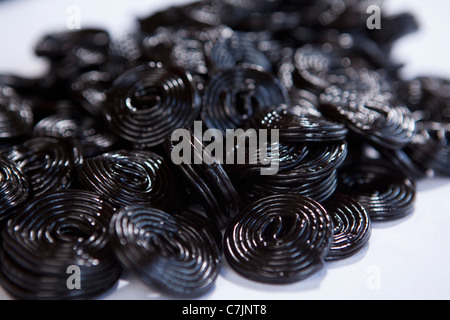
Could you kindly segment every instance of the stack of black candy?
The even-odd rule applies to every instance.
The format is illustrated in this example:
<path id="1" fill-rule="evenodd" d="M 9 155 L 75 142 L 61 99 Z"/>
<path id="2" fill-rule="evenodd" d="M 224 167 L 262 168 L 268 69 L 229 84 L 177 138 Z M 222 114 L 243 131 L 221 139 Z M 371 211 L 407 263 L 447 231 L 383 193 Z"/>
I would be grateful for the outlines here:
<path id="1" fill-rule="evenodd" d="M 402 65 L 390 57 L 395 41 L 419 27 L 409 13 L 382 17 L 383 28 L 371 30 L 366 26 L 368 2 L 349 0 L 233 0 L 206 0 L 173 7 L 139 18 L 136 30 L 116 39 L 103 29 L 68 30 L 46 34 L 35 46 L 35 54 L 49 62 L 49 70 L 40 78 L 30 79 L 15 75 L 0 75 L 0 221 L 2 227 L 0 253 L 0 284 L 15 298 L 35 299 L 88 298 L 110 291 L 124 272 L 132 272 L 154 289 L 179 297 L 200 296 L 213 289 L 224 256 L 231 268 L 248 279 L 269 283 L 290 283 L 306 279 L 330 261 L 346 258 L 359 252 L 369 241 L 372 223 L 405 217 L 414 211 L 416 181 L 434 174 L 449 175 L 450 79 L 427 76 L 404 80 L 400 75 Z M 192 163 L 174 164 L 170 155 L 175 146 L 169 135 L 180 127 L 188 130 L 194 154 L 202 153 L 205 147 L 192 132 L 194 121 L 201 120 L 206 129 L 279 129 L 279 171 L 273 175 L 260 175 L 261 164 L 226 164 L 211 158 Z M 82 278 L 81 291 L 67 287 L 68 267 L 79 266 Z M 247 159 L 257 156 L 247 151 Z M 267 153 L 276 146 L 267 145 Z"/>

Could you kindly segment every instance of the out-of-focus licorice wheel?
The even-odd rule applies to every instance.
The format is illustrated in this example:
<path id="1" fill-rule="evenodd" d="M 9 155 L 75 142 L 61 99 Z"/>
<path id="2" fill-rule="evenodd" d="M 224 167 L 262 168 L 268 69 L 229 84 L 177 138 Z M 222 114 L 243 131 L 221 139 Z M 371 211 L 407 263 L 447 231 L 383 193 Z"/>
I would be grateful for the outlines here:
<path id="1" fill-rule="evenodd" d="M 411 112 L 407 107 L 396 101 L 389 95 L 381 93 L 379 94 L 374 94 L 363 91 L 344 90 L 336 86 L 332 86 L 326 89 L 324 93 L 320 95 L 321 110 L 325 115 L 342 122 L 346 124 L 348 128 L 368 141 L 376 145 L 389 149 L 399 149 L 410 143 L 415 131 L 415 121 Z"/>
<path id="2" fill-rule="evenodd" d="M 53 137 L 63 139 L 67 139 L 75 141 L 80 148 L 80 150 L 85 157 L 94 156 L 105 152 L 111 149 L 118 140 L 117 136 L 111 132 L 106 128 L 102 127 L 93 117 L 86 115 L 77 116 L 69 113 L 57 113 L 41 120 L 35 125 L 33 133 L 34 137 Z"/>
<path id="3" fill-rule="evenodd" d="M 414 208 L 416 193 L 416 188 L 415 181 L 400 171 L 385 163 L 377 160 L 364 160 L 363 162 L 349 163 L 339 169 L 338 184 L 338 190 L 360 202 L 367 210 L 372 221 L 383 221 L 401 218 L 412 213 Z"/>
<path id="4" fill-rule="evenodd" d="M 419 121 L 417 124 L 417 131 L 411 142 L 404 149 L 406 156 L 422 168 L 424 167 L 430 170 L 434 171 L 434 173 L 442 175 L 450 175 L 450 149 L 449 145 L 450 133 L 449 135 L 450 125 L 446 123 L 430 121 Z"/>
<path id="5" fill-rule="evenodd" d="M 234 164 L 224 166 L 232 181 L 236 183 L 249 177 L 257 175 L 261 175 L 261 170 L 270 166 L 270 164 L 263 163 L 272 157 L 277 163 L 278 172 L 284 172 L 294 168 L 303 160 L 308 152 L 308 148 L 307 144 L 297 144 L 280 141 L 273 142 L 261 143 L 255 148 L 257 149 L 250 148 L 248 143 L 245 144 L 244 148 L 240 148 L 239 143 L 231 150 L 227 150 L 228 154 L 233 151 L 234 160 Z M 237 159 L 240 157 L 245 160 L 244 163 L 239 163 Z M 278 152 L 278 154 L 272 154 L 272 152 Z"/>
<path id="6" fill-rule="evenodd" d="M 335 193 L 322 204 L 332 219 L 334 227 L 333 240 L 330 250 L 325 260 L 337 260 L 349 257 L 357 253 L 368 243 L 371 233 L 371 221 L 368 213 L 361 203 L 352 198 L 340 193 Z"/>
<path id="7" fill-rule="evenodd" d="M 225 134 L 227 129 L 234 129 L 244 127 L 253 115 L 260 110 L 263 110 L 269 107 L 277 106 L 289 103 L 289 98 L 286 90 L 274 75 L 257 68 L 249 67 L 238 67 L 230 69 L 222 70 L 214 74 L 214 75 L 206 85 L 203 100 L 203 105 L 201 117 L 206 126 L 211 129 L 218 129 Z"/>
<path id="8" fill-rule="evenodd" d="M 32 131 L 34 118 L 31 106 L 18 95 L 13 88 L 0 83 L 0 142 L 27 135 Z"/>
<path id="9" fill-rule="evenodd" d="M 185 212 L 175 215 L 147 206 L 135 205 L 122 208 L 112 219 L 110 231 L 115 254 L 124 267 L 134 273 L 146 284 L 167 294 L 179 297 L 191 297 L 203 295 L 213 286 L 220 270 L 220 253 L 214 236 L 200 220 L 193 213 Z"/>
<path id="10" fill-rule="evenodd" d="M 260 128 L 267 129 L 278 129 L 280 140 L 302 143 L 303 142 L 323 142 L 341 140 L 345 140 L 348 130 L 345 125 L 328 118 L 321 114 L 319 110 L 311 106 L 293 105 L 289 107 L 279 107 L 259 115 L 257 122 Z"/>
<path id="11" fill-rule="evenodd" d="M 191 130 L 185 129 L 189 134 L 189 142 L 192 152 L 190 161 L 182 161 L 176 166 L 181 172 L 190 187 L 199 198 L 200 203 L 203 207 L 207 215 L 217 226 L 220 229 L 224 228 L 232 217 L 239 211 L 241 204 L 241 199 L 225 169 L 214 157 L 204 152 L 204 146 L 202 142 L 196 138 Z M 171 140 L 166 139 L 166 151 L 171 157 L 178 147 Z M 201 160 L 195 159 L 201 157 Z"/>
<path id="12" fill-rule="evenodd" d="M 164 209 L 173 208 L 180 199 L 180 191 L 178 187 L 171 167 L 167 161 L 162 156 L 150 151 L 140 151 L 116 150 L 86 159 L 80 169 L 78 175 L 78 180 L 83 187 L 91 191 L 97 192 L 106 198 L 113 204 L 119 207 L 134 204 L 140 204 Z"/>
<path id="13" fill-rule="evenodd" d="M 11 214 L 13 209 L 23 204 L 27 200 L 29 193 L 29 187 L 27 178 L 17 167 L 15 163 L 0 155 L 0 221 L 6 218 Z"/>
<path id="14" fill-rule="evenodd" d="M 272 65 L 269 59 L 262 51 L 258 49 L 256 41 L 253 40 L 250 35 L 243 32 L 234 32 L 228 37 L 223 37 L 213 45 L 208 55 L 208 59 L 215 70 L 226 69 L 233 68 L 240 65 L 256 65 L 267 71 L 272 71 Z"/>
<path id="15" fill-rule="evenodd" d="M 69 141 L 51 137 L 34 137 L 24 142 L 2 150 L 0 151 L 0 155 L 5 157 L 14 162 L 19 169 L 24 173 L 28 180 L 31 196 L 37 196 L 49 191 L 64 189 L 69 188 L 76 177 L 76 171 L 78 166 L 82 163 L 83 159 L 82 155 L 79 149 L 76 145 L 72 145 Z"/>
<path id="16" fill-rule="evenodd" d="M 109 240 L 109 224 L 114 213 L 114 208 L 103 200 L 97 194 L 79 190 L 63 190 L 46 193 L 33 199 L 10 218 L 2 233 L 3 238 L 0 251 L 1 262 L 0 269 L 0 284 L 13 296 L 22 299 L 80 299 L 93 297 L 105 292 L 114 286 L 120 276 L 122 270 L 115 258 Z M 68 267 L 79 267 L 79 279 L 70 279 L 74 271 Z"/>
<path id="17" fill-rule="evenodd" d="M 215 26 L 219 24 L 224 24 L 233 27 L 243 22 L 255 12 L 268 10 L 269 11 L 280 3 L 280 0 L 271 1 L 251 0 L 247 1 L 223 0 L 213 0 L 211 1 L 197 1 L 179 8 L 182 16 L 189 21 L 184 23 L 190 25 L 197 24 L 209 26 Z M 182 18 L 178 17 L 178 23 Z"/>
<path id="18" fill-rule="evenodd" d="M 40 39 L 35 46 L 35 51 L 36 55 L 46 57 L 53 60 L 61 59 L 72 52 L 74 48 L 81 48 L 91 50 L 96 50 L 106 52 L 110 41 L 110 35 L 106 30 L 93 28 L 85 28 L 81 29 L 78 29 L 47 34 Z"/>
<path id="19" fill-rule="evenodd" d="M 236 216 L 226 229 L 224 250 L 225 256 L 230 266 L 244 277 L 255 281 L 267 283 L 291 283 L 307 278 L 322 268 L 332 242 L 333 226 L 331 218 L 323 207 L 317 202 L 309 198 L 297 195 L 280 194 L 263 198 L 249 205 Z"/>
<path id="20" fill-rule="evenodd" d="M 174 130 L 185 125 L 189 125 L 196 119 L 201 107 L 201 101 L 200 96 L 190 74 L 180 68 L 171 66 L 164 66 L 158 63 L 151 63 L 137 66 L 128 70 L 116 79 L 108 91 L 105 106 L 105 116 L 112 130 L 126 141 L 132 143 L 135 149 L 149 148 L 162 144 L 167 136 Z"/>

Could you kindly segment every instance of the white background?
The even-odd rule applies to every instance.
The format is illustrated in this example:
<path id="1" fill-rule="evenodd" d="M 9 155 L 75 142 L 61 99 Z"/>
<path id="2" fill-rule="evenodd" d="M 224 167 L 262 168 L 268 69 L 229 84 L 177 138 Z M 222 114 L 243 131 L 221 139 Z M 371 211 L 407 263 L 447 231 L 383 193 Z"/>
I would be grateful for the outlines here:
<path id="1" fill-rule="evenodd" d="M 289 285 L 264 285 L 244 279 L 229 268 L 225 261 L 220 275 L 212 291 L 200 299 L 283 299 L 287 300 L 330 299 L 450 299 L 450 178 L 431 178 L 423 181 L 419 181 L 416 208 L 413 214 L 399 221 L 374 223 L 370 243 L 364 250 L 353 257 L 343 261 L 328 263 L 322 271 L 303 281 Z M 0 2 L 0 73 L 12 73 L 32 76 L 41 74 L 46 68 L 45 62 L 33 55 L 33 47 L 39 37 L 48 31 L 64 30 L 71 13 L 67 9 L 74 5 L 80 8 L 81 27 L 104 27 L 115 37 L 136 30 L 136 17 L 143 17 L 153 11 L 165 8 L 169 5 L 191 2 L 184 0 L 128 0 L 124 1 L 88 0 L 17 0 Z M 420 24 L 420 31 L 399 40 L 393 52 L 396 59 L 406 64 L 403 72 L 405 77 L 413 77 L 417 75 L 438 75 L 450 77 L 450 43 L 447 36 L 450 31 L 450 2 L 446 0 L 387 0 L 385 10 L 392 13 L 406 10 L 415 14 Z M 168 299 L 132 278 L 121 279 L 117 288 L 99 298 L 104 299 Z M 0 300 L 12 298 L 0 288 Z"/>

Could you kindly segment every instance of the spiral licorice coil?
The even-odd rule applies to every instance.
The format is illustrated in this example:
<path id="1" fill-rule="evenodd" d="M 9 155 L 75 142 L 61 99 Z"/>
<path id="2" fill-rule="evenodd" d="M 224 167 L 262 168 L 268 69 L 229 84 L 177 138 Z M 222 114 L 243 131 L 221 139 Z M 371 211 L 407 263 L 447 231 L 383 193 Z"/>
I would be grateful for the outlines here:
<path id="1" fill-rule="evenodd" d="M 183 162 L 176 166 L 192 190 L 200 199 L 199 203 L 205 210 L 207 215 L 220 229 L 227 225 L 229 221 L 238 211 L 241 205 L 241 200 L 230 178 L 221 163 L 217 162 L 215 158 L 204 153 L 204 146 L 200 140 L 195 137 L 192 131 L 188 131 L 190 136 L 190 145 L 193 151 L 190 163 Z M 167 154 L 171 154 L 175 147 L 173 141 L 167 139 L 165 145 Z M 195 154 L 199 155 L 203 155 L 201 163 L 195 163 Z"/>
<path id="2" fill-rule="evenodd" d="M 19 137 L 29 133 L 32 129 L 33 123 L 33 114 L 31 106 L 21 98 L 17 94 L 14 89 L 6 85 L 0 84 L 0 141 L 3 140 Z"/>
<path id="3" fill-rule="evenodd" d="M 180 68 L 164 66 L 156 63 L 151 63 L 131 68 L 114 81 L 113 85 L 108 91 L 105 106 L 105 116 L 112 130 L 122 138 L 140 149 L 160 145 L 172 131 L 185 125 L 190 125 L 196 118 L 200 110 L 200 97 L 194 84 L 191 75 Z"/>
<path id="4" fill-rule="evenodd" d="M 339 191 L 359 201 L 367 210 L 372 221 L 386 220 L 390 220 L 403 217 L 411 213 L 414 208 L 416 189 L 415 181 L 404 174 L 400 171 L 392 168 L 382 162 L 374 161 L 365 161 L 367 162 L 346 165 L 340 169 L 338 181 L 339 185 Z"/>
<path id="5" fill-rule="evenodd" d="M 67 113 L 57 113 L 40 120 L 34 127 L 33 135 L 37 137 L 53 137 L 63 139 L 70 139 L 77 142 L 83 155 L 87 157 L 97 155 L 105 152 L 112 148 L 117 141 L 117 136 L 108 130 L 102 127 L 93 117 L 87 116 L 81 116 L 77 117 Z"/>
<path id="6" fill-rule="evenodd" d="M 262 197 L 279 194 L 296 194 L 308 197 L 320 202 L 322 202 L 331 196 L 335 191 L 337 187 L 337 176 L 335 171 L 333 171 L 329 174 L 312 179 L 304 179 L 300 178 L 295 174 L 289 172 L 285 173 L 280 173 L 273 176 L 256 177 L 239 190 L 242 192 L 241 196 L 245 199 L 247 203 L 254 201 Z"/>
<path id="7" fill-rule="evenodd" d="M 245 64 L 258 66 L 267 71 L 271 71 L 272 67 L 271 62 L 265 54 L 257 48 L 257 43 L 250 38 L 246 33 L 235 33 L 228 38 L 224 38 L 216 42 L 211 49 L 209 57 L 215 69 L 222 69 L 233 68 L 240 65 L 245 65 Z"/>
<path id="8" fill-rule="evenodd" d="M 326 256 L 330 248 L 333 234 L 333 226 L 331 218 L 320 204 L 309 198 L 297 195 L 276 195 L 260 199 L 243 210 L 230 224 L 225 233 L 225 256 L 231 267 L 245 277 L 255 281 L 269 283 L 290 283 L 305 279 L 322 268 Z"/>
<path id="9" fill-rule="evenodd" d="M 218 246 L 212 233 L 196 220 L 191 218 L 188 213 L 175 215 L 147 206 L 133 205 L 121 209 L 113 218 L 110 230 L 115 251 L 118 259 L 128 270 L 132 270 L 140 279 L 153 288 L 172 295 L 181 297 L 202 295 L 210 289 L 217 278 L 220 267 L 220 258 Z"/>
<path id="10" fill-rule="evenodd" d="M 206 86 L 204 95 L 202 112 L 201 117 L 206 126 L 211 129 L 218 129 L 225 134 L 227 129 L 243 128 L 253 115 L 260 110 L 288 103 L 289 99 L 286 90 L 281 84 L 277 78 L 270 73 L 255 68 L 245 67 L 237 67 L 232 69 L 221 70 L 212 77 Z"/>
<path id="11" fill-rule="evenodd" d="M 320 97 L 322 106 L 321 110 L 327 115 L 347 124 L 349 129 L 378 146 L 389 149 L 399 149 L 407 145 L 411 140 L 415 131 L 415 121 L 410 110 L 405 106 L 398 102 L 392 100 L 387 96 L 381 93 L 377 94 L 369 93 L 362 91 L 347 91 L 335 86 L 330 86 Z"/>
<path id="12" fill-rule="evenodd" d="M 140 204 L 152 206 L 160 208 L 170 208 L 174 206 L 178 199 L 178 190 L 169 164 L 162 156 L 150 151 L 137 151 L 117 150 L 87 159 L 80 168 L 78 179 L 82 186 L 87 189 L 98 193 L 109 199 L 110 202 L 119 207 L 134 204 Z"/>
<path id="13" fill-rule="evenodd" d="M 334 260 L 343 259 L 353 255 L 360 251 L 368 243 L 371 233 L 371 221 L 367 210 L 357 201 L 352 198 L 340 193 L 335 193 L 332 197 L 327 199 L 323 204 L 324 207 L 331 216 L 334 227 L 334 232 L 332 245 L 328 254 L 325 260 Z"/>
<path id="14" fill-rule="evenodd" d="M 0 281 L 3 287 L 14 296 L 23 299 L 64 299 L 92 297 L 105 292 L 115 284 L 121 273 L 122 269 L 114 257 L 109 240 L 109 224 L 114 213 L 114 208 L 94 193 L 78 190 L 62 190 L 47 193 L 35 198 L 11 217 L 2 233 L 3 239 L 0 252 L 2 262 L 0 266 Z M 69 278 L 72 272 L 69 268 L 75 266 L 79 268 L 79 287 L 74 288 L 69 285 L 77 284 Z"/>
<path id="15" fill-rule="evenodd" d="M 76 176 L 76 170 L 82 161 L 82 156 L 79 149 L 67 142 L 57 138 L 49 137 L 35 137 L 22 143 L 0 151 L 0 155 L 6 157 L 15 163 L 20 170 L 26 175 L 33 196 L 37 196 L 49 191 L 69 188 Z"/>
<path id="16" fill-rule="evenodd" d="M 266 129 L 279 129 L 279 134 L 280 138 L 286 141 L 299 142 L 321 142 L 343 140 L 345 139 L 348 131 L 344 124 L 336 122 L 323 116 L 316 108 L 309 106 L 304 106 L 296 105 L 289 108 L 279 108 L 270 111 L 260 116 L 258 123 L 259 127 Z"/>
<path id="17" fill-rule="evenodd" d="M 17 167 L 13 162 L 4 157 L 0 156 L 0 220 L 2 220 L 11 214 L 11 209 L 12 209 L 20 205 L 26 201 L 28 197 L 29 191 L 28 181 L 26 177 Z"/>

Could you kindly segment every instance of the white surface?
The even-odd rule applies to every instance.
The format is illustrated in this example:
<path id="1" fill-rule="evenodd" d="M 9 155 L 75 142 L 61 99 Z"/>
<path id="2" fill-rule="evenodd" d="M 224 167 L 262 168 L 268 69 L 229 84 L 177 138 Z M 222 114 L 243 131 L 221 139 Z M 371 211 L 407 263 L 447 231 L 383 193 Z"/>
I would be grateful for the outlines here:
<path id="1" fill-rule="evenodd" d="M 407 218 L 393 222 L 374 223 L 369 246 L 354 257 L 339 262 L 327 263 L 324 269 L 306 280 L 290 285 L 265 285 L 246 280 L 231 270 L 225 262 L 214 289 L 200 299 L 274 299 L 296 300 L 316 299 L 450 299 L 450 179 L 436 178 L 419 182 L 415 212 Z M 0 2 L 0 42 L 2 47 L 0 57 L 0 73 L 12 73 L 26 75 L 37 75 L 46 69 L 42 60 L 34 56 L 32 48 L 40 36 L 49 31 L 64 29 L 71 13 L 66 10 L 72 5 L 76 5 L 80 10 L 81 27 L 97 26 L 106 28 L 114 36 L 134 30 L 136 17 L 145 16 L 152 11 L 173 4 L 191 2 L 184 0 L 147 0 L 108 1 L 104 0 L 17 0 Z M 421 25 L 421 31 L 400 40 L 393 53 L 399 61 L 406 63 L 405 76 L 410 77 L 420 74 L 432 74 L 450 77 L 449 45 L 447 34 L 450 30 L 450 2 L 446 0 L 387 0 L 386 11 L 399 12 L 406 8 L 417 16 Z M 116 289 L 100 298 L 107 299 L 168 299 L 132 278 L 126 278 L 120 281 Z M 0 289 L 0 299 L 10 299 L 9 295 Z"/>

